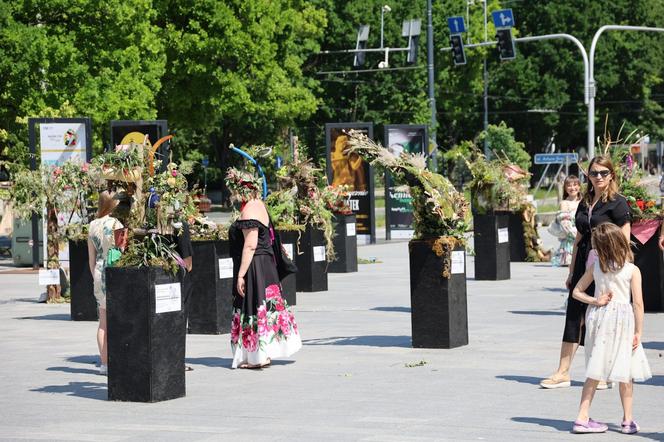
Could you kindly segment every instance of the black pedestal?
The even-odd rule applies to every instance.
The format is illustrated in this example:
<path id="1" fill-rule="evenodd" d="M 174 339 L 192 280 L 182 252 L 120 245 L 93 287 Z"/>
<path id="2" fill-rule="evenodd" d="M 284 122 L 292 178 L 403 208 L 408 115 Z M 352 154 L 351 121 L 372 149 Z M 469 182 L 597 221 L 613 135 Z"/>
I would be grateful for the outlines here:
<path id="1" fill-rule="evenodd" d="M 475 265 L 475 280 L 501 280 L 510 279 L 510 263 L 509 230 L 508 226 L 509 220 L 507 213 L 501 212 L 497 212 L 493 214 L 475 214 L 473 218 L 474 230 Z"/>
<path id="2" fill-rule="evenodd" d="M 455 250 L 464 254 L 463 273 L 452 273 L 449 278 L 444 278 L 442 274 L 444 263 L 443 257 L 437 256 L 433 249 L 434 240 L 410 240 L 409 245 L 412 334 L 412 345 L 416 348 L 452 348 L 468 344 L 468 331 L 465 266 L 465 252 L 463 248 Z"/>
<path id="3" fill-rule="evenodd" d="M 644 309 L 647 312 L 664 312 L 664 259 L 663 252 L 659 249 L 658 242 L 659 236 L 657 231 L 645 244 L 641 244 L 635 236 L 631 236 L 634 254 L 634 264 L 640 269 L 642 276 L 642 286 Z"/>
<path id="4" fill-rule="evenodd" d="M 523 224 L 523 217 L 521 212 L 509 212 L 509 238 L 510 260 L 512 262 L 525 262 L 527 255 L 526 247 Z"/>
<path id="5" fill-rule="evenodd" d="M 192 241 L 193 253 L 192 270 L 189 275 L 191 279 L 192 291 L 188 315 L 188 332 L 194 334 L 220 334 L 229 333 L 231 326 L 232 304 L 233 265 L 229 253 L 229 241 Z"/>
<path id="6" fill-rule="evenodd" d="M 286 244 L 293 244 L 293 253 L 295 256 L 295 261 L 298 271 L 295 275 L 296 285 L 297 291 L 309 292 L 320 291 L 326 291 L 328 287 L 327 270 L 327 262 L 325 258 L 325 239 L 322 231 L 307 225 L 305 231 L 299 233 L 299 248 L 298 245 L 298 232 L 289 231 L 287 232 L 280 232 L 282 242 L 287 249 Z M 287 292 L 284 296 L 288 296 Z"/>
<path id="7" fill-rule="evenodd" d="M 357 250 L 356 223 L 356 215 L 337 215 L 334 216 L 334 227 L 335 235 L 333 242 L 336 255 L 336 260 L 328 264 L 328 273 L 349 273 L 358 271 Z"/>
<path id="8" fill-rule="evenodd" d="M 70 278 L 70 295 L 71 293 L 70 311 L 71 319 L 77 321 L 98 321 L 98 313 L 96 300 L 94 296 L 93 279 L 89 266 L 89 260 L 87 240 L 77 241 L 69 240 Z"/>
<path id="9" fill-rule="evenodd" d="M 185 322 L 182 301 L 170 303 L 171 309 L 163 300 L 169 296 L 161 290 L 165 284 L 179 284 L 177 278 L 159 268 L 106 268 L 108 338 L 108 399 L 120 401 L 156 402 L 185 396 Z"/>

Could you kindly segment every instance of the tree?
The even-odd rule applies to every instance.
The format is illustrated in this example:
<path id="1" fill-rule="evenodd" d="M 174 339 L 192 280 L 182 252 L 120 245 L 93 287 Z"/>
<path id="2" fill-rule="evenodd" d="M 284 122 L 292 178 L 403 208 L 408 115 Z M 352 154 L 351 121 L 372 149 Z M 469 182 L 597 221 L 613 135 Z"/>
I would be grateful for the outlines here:
<path id="1" fill-rule="evenodd" d="M 516 141 L 514 137 L 514 129 L 508 127 L 503 121 L 498 125 L 489 125 L 486 131 L 482 131 L 477 139 L 482 143 L 486 140 L 489 147 L 495 153 L 502 159 L 506 158 L 512 163 L 516 164 L 524 170 L 528 171 L 531 165 L 531 157 L 526 150 L 523 142 Z"/>
<path id="2" fill-rule="evenodd" d="M 308 54 L 318 50 L 317 38 L 322 34 L 326 24 L 325 14 L 305 0 L 232 0 L 224 2 L 213 0 L 198 0 L 186 3 L 170 0 L 157 0 L 156 4 L 167 47 L 167 70 L 163 79 L 163 88 L 159 96 L 159 110 L 178 132 L 177 140 L 188 152 L 183 155 L 193 157 L 201 150 L 215 155 L 219 166 L 226 167 L 229 162 L 227 146 L 231 143 L 237 144 L 272 143 L 285 137 L 287 129 L 297 119 L 306 119 L 315 111 L 318 102 L 312 91 L 316 84 L 314 79 L 303 77 L 302 66 Z M 190 140 L 201 140 L 203 145 L 194 145 Z"/>
<path id="3" fill-rule="evenodd" d="M 113 119 L 152 119 L 156 117 L 155 96 L 159 90 L 165 62 L 164 50 L 158 31 L 151 21 L 156 17 L 151 0 L 108 0 L 104 2 L 85 0 L 70 2 L 59 0 L 44 0 L 36 2 L 15 2 L 0 0 L 0 65 L 0 131 L 6 131 L 6 136 L 0 136 L 0 157 L 3 161 L 23 163 L 27 162 L 27 117 L 53 117 L 90 116 L 93 124 L 93 143 L 96 151 L 100 152 L 103 140 L 108 141 L 108 122 Z"/>

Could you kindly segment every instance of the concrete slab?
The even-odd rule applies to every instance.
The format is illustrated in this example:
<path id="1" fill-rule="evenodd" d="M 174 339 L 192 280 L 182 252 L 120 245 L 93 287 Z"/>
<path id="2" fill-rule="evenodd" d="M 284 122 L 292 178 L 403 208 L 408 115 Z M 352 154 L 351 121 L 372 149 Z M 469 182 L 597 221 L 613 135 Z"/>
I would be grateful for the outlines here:
<path id="1" fill-rule="evenodd" d="M 154 404 L 107 402 L 106 378 L 97 374 L 96 322 L 69 322 L 69 306 L 38 304 L 33 301 L 41 293 L 36 274 L 0 274 L 0 440 L 74 440 L 87 441 L 184 440 L 200 441 L 235 440 L 435 441 L 442 440 L 568 440 L 580 396 L 584 362 L 581 350 L 573 365 L 573 387 L 554 391 L 538 389 L 538 381 L 556 368 L 563 325 L 566 293 L 563 284 L 567 270 L 544 264 L 512 263 L 512 280 L 493 282 L 473 280 L 473 258 L 468 256 L 469 345 L 451 350 L 412 349 L 411 342 L 407 242 L 396 242 L 360 247 L 360 257 L 375 256 L 381 263 L 361 265 L 356 274 L 330 274 L 328 292 L 300 293 L 295 311 L 305 347 L 291 360 L 277 361 L 268 369 L 257 371 L 231 370 L 229 336 L 188 335 L 187 363 L 195 369 L 187 374 L 187 397 Z M 655 378 L 635 388 L 635 414 L 641 426 L 644 440 L 664 440 L 664 423 L 660 406 L 664 383 L 664 314 L 647 314 L 645 321 L 644 343 Z M 606 435 L 584 437 L 593 440 L 625 440 L 618 430 L 621 412 L 617 389 L 597 392 L 592 417 L 612 424 Z"/>

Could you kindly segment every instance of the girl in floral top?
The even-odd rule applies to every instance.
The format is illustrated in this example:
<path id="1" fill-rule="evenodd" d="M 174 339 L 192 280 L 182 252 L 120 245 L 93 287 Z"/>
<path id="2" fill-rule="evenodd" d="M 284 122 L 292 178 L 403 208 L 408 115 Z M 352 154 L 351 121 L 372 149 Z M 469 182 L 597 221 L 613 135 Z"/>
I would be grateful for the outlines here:
<path id="1" fill-rule="evenodd" d="M 115 246 L 114 231 L 123 227 L 119 220 L 110 216 L 119 202 L 107 190 L 99 194 L 97 218 L 90 223 L 88 241 L 89 264 L 91 273 L 93 275 L 94 293 L 97 302 L 99 314 L 99 325 L 97 333 L 97 341 L 101 359 L 100 374 L 107 375 L 107 344 L 106 303 L 105 268 L 109 249 Z"/>

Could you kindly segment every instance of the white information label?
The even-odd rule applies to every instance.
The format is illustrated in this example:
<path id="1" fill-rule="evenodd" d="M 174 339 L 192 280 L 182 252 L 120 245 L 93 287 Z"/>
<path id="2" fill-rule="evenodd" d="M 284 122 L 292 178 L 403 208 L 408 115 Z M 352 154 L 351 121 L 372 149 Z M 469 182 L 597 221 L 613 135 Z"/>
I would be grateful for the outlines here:
<path id="1" fill-rule="evenodd" d="M 356 234 L 356 223 L 348 223 L 350 224 L 346 224 L 346 235 L 349 237 L 355 236 Z"/>
<path id="2" fill-rule="evenodd" d="M 219 272 L 219 279 L 225 279 L 233 277 L 233 262 L 232 258 L 223 258 L 218 260 Z"/>
<path id="3" fill-rule="evenodd" d="M 286 253 L 291 260 L 291 262 L 294 258 L 293 257 L 293 244 L 291 243 L 282 243 L 282 245 Z"/>
<path id="4" fill-rule="evenodd" d="M 461 274 L 465 273 L 465 264 L 464 266 L 465 258 L 465 251 L 452 251 L 451 256 L 451 271 L 450 269 L 451 274 Z"/>
<path id="5" fill-rule="evenodd" d="M 60 285 L 60 274 L 59 269 L 40 269 L 38 277 L 39 281 L 39 285 Z"/>
<path id="6" fill-rule="evenodd" d="M 317 262 L 324 261 L 326 257 L 326 251 L 325 246 L 315 246 L 317 247 L 313 247 L 313 254 L 314 262 Z"/>
<path id="7" fill-rule="evenodd" d="M 181 310 L 181 288 L 180 283 L 174 283 L 170 284 L 161 284 L 155 285 L 155 314 L 170 312 L 179 311 Z"/>
<path id="8" fill-rule="evenodd" d="M 508 228 L 499 228 L 498 231 L 498 243 L 505 243 L 509 241 L 509 232 Z"/>

